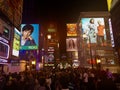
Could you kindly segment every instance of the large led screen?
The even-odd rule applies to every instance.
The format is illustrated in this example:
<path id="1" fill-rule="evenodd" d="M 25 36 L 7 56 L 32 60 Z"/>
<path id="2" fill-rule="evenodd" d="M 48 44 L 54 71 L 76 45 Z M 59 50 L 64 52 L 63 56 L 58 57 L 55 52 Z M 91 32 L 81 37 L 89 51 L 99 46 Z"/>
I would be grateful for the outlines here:
<path id="1" fill-rule="evenodd" d="M 66 46 L 67 44 L 66 48 L 67 46 L 67 51 L 77 51 L 77 38 L 67 38 L 66 41 Z"/>
<path id="2" fill-rule="evenodd" d="M 67 36 L 77 36 L 77 24 L 67 24 Z"/>
<path id="3" fill-rule="evenodd" d="M 23 50 L 34 50 L 38 49 L 39 33 L 39 24 L 22 24 L 21 27 L 21 45 L 20 49 Z"/>
<path id="4" fill-rule="evenodd" d="M 14 31 L 14 35 L 13 44 L 13 48 L 12 55 L 17 56 L 18 58 L 19 54 L 20 44 L 20 36 L 21 34 L 15 27 Z"/>
<path id="5" fill-rule="evenodd" d="M 102 46 L 104 46 L 106 42 L 106 36 L 105 27 L 104 18 L 83 18 L 81 19 L 82 27 L 83 38 L 86 38 L 86 42 L 88 43 L 92 43 Z"/>

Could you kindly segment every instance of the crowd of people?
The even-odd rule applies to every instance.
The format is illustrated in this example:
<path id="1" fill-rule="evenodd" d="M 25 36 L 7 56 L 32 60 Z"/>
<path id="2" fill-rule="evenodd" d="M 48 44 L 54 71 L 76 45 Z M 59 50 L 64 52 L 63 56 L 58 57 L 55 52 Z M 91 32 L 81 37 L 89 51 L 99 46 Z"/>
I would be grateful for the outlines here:
<path id="1" fill-rule="evenodd" d="M 43 69 L 39 71 L 27 71 L 16 73 L 10 73 L 8 74 L 0 73 L 0 90 L 119 90 L 116 86 L 116 82 L 119 82 L 119 77 L 116 76 L 112 74 L 109 70 L 109 69 L 104 70 L 100 70 L 100 71 L 94 69 L 80 68 L 68 68 L 66 69 Z"/>

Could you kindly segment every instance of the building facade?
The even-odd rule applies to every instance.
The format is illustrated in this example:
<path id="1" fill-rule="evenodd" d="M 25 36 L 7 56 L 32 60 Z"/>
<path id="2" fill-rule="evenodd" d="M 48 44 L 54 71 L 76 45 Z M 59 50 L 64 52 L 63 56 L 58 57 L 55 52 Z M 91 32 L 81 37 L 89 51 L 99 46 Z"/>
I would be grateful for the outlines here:
<path id="1" fill-rule="evenodd" d="M 78 51 L 79 49 L 78 53 L 79 59 L 81 63 L 81 66 L 93 68 L 102 69 L 108 68 L 112 70 L 114 72 L 118 72 L 118 59 L 116 55 L 115 54 L 114 46 L 114 42 L 112 30 L 111 23 L 111 16 L 109 12 L 81 12 L 80 15 L 78 22 Z"/>

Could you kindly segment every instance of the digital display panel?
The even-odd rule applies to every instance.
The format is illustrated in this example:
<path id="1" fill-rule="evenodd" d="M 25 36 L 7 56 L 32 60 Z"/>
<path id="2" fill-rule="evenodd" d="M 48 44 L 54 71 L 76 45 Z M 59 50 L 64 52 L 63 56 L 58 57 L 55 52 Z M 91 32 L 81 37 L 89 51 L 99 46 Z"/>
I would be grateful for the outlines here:
<path id="1" fill-rule="evenodd" d="M 66 46 L 67 44 L 66 48 L 67 46 L 67 51 L 77 51 L 77 38 L 67 38 L 66 41 Z"/>
<path id="2" fill-rule="evenodd" d="M 100 46 L 102 46 L 106 45 L 106 34 L 105 27 L 104 18 L 81 18 L 82 27 L 82 31 L 83 37 L 84 38 L 86 39 L 86 43 L 92 43 L 96 44 Z"/>
<path id="3" fill-rule="evenodd" d="M 15 27 L 14 32 L 13 44 L 13 48 L 12 55 L 19 57 L 17 56 L 19 56 L 20 44 L 20 36 L 21 34 Z"/>
<path id="4" fill-rule="evenodd" d="M 39 24 L 22 24 L 21 27 L 21 45 L 20 49 L 23 50 L 34 50 L 38 49 L 38 46 L 39 42 L 38 44 L 39 38 Z"/>
<path id="5" fill-rule="evenodd" d="M 77 36 L 77 24 L 67 24 L 67 36 Z"/>
<path id="6" fill-rule="evenodd" d="M 48 53 L 45 57 L 45 63 L 50 63 L 54 62 L 55 56 L 54 57 L 54 52 L 48 52 Z"/>
<path id="7" fill-rule="evenodd" d="M 109 28 L 110 30 L 111 42 L 113 48 L 115 46 L 114 42 L 114 38 L 113 35 L 112 26 L 111 19 L 109 19 Z"/>

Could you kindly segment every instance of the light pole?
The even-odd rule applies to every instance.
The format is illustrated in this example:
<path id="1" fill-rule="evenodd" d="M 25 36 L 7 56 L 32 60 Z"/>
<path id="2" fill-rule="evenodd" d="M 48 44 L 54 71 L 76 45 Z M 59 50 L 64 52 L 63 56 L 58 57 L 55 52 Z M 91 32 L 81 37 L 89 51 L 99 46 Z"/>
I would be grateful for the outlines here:
<path id="1" fill-rule="evenodd" d="M 89 35 L 88 36 L 85 34 L 83 34 L 83 38 L 87 38 L 88 37 L 89 42 L 90 54 L 91 64 L 93 70 L 93 61 L 92 52 L 91 43 L 91 39 Z"/>
<path id="2" fill-rule="evenodd" d="M 89 35 L 89 39 L 90 51 L 91 62 L 92 70 L 93 68 L 93 61 L 92 52 L 91 43 L 91 39 Z"/>
<path id="3" fill-rule="evenodd" d="M 98 58 L 96 61 L 97 65 L 97 69 L 99 69 L 100 71 L 101 67 L 101 59 Z"/>

